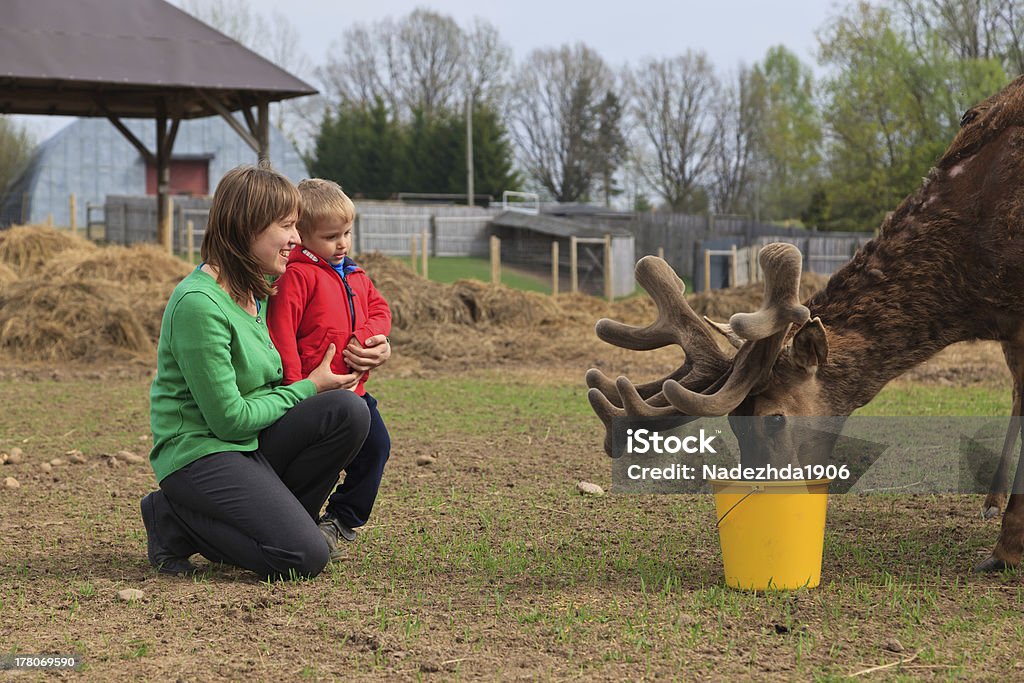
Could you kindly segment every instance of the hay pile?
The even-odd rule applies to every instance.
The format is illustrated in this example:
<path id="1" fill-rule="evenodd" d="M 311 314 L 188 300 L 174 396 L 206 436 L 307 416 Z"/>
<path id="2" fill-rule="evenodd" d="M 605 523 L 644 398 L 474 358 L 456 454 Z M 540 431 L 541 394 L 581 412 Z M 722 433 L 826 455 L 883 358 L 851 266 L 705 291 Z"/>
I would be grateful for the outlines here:
<path id="1" fill-rule="evenodd" d="M 172 289 L 190 269 L 187 264 L 152 246 L 121 247 L 115 246 L 101 248 L 78 236 L 41 226 L 20 226 L 0 233 L 0 356 L 21 361 L 43 361 L 62 364 L 69 361 L 106 362 L 153 358 L 163 308 Z"/>
<path id="2" fill-rule="evenodd" d="M 98 247 L 79 237 L 44 227 L 20 227 L 0 232 L 0 360 L 97 363 L 135 359 L 152 363 L 163 309 L 174 286 L 191 270 L 189 265 L 153 246 Z M 401 261 L 370 253 L 357 259 L 387 299 L 393 313 L 394 360 L 388 366 L 418 372 L 491 366 L 506 363 L 530 367 L 568 366 L 579 367 L 613 364 L 617 372 L 633 374 L 661 371 L 678 362 L 678 348 L 642 354 L 614 348 L 595 338 L 594 323 L 604 316 L 641 326 L 653 320 L 657 313 L 649 297 L 641 296 L 610 304 L 598 298 L 577 294 L 564 294 L 554 297 L 466 280 L 447 285 L 424 280 Z M 762 284 L 690 297 L 695 311 L 724 320 L 734 312 L 755 310 L 760 306 Z M 823 285 L 825 278 L 805 274 L 801 296 Z"/>

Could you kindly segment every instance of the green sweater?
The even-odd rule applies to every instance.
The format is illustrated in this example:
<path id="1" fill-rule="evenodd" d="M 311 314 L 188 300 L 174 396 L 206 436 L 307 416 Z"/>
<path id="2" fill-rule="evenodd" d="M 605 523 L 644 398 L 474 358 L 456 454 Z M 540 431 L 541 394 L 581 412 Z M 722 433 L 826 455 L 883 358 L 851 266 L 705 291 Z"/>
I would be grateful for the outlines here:
<path id="1" fill-rule="evenodd" d="M 232 300 L 210 275 L 196 269 L 174 289 L 163 315 L 157 355 L 157 370 L 150 394 L 151 427 L 154 441 L 150 461 L 158 481 L 196 460 L 210 454 L 228 451 L 250 452 L 257 449 L 259 432 L 279 419 L 293 406 L 317 392 L 309 379 L 281 387 L 282 369 L 280 357 L 272 343 L 263 315 L 251 316 Z M 263 300 L 261 310 L 267 310 Z"/>

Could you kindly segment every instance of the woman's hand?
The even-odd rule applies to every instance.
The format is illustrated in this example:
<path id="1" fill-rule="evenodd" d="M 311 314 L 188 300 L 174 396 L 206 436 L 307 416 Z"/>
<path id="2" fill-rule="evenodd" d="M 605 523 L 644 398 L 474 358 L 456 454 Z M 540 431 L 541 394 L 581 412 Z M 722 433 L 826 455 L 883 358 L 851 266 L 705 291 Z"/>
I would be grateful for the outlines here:
<path id="1" fill-rule="evenodd" d="M 343 375 L 335 374 L 331 369 L 331 363 L 336 353 L 336 346 L 332 343 L 328 347 L 320 364 L 306 377 L 311 380 L 316 387 L 317 393 L 337 389 L 354 389 L 362 375 L 359 371 Z"/>
<path id="2" fill-rule="evenodd" d="M 352 337 L 343 352 L 343 356 L 349 368 L 358 373 L 362 373 L 378 367 L 388 360 L 391 355 L 391 346 L 386 336 L 381 334 L 372 336 L 366 340 L 366 346 L 361 345 L 356 338 Z"/>

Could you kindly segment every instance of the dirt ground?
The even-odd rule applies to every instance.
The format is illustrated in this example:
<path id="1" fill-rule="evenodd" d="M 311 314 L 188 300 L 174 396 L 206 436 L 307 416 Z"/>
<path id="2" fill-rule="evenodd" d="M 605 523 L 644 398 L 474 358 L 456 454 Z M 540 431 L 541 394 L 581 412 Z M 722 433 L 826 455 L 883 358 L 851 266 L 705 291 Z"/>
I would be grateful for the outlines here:
<path id="1" fill-rule="evenodd" d="M 978 496 L 874 497 L 835 496 L 830 503 L 822 586 L 813 591 L 761 595 L 724 589 L 712 501 L 706 496 L 579 496 L 574 485 L 583 479 L 609 488 L 610 474 L 598 424 L 586 405 L 582 375 L 589 366 L 648 380 L 678 365 L 678 350 L 641 354 L 612 349 L 592 336 L 594 320 L 605 315 L 640 323 L 654 316 L 645 298 L 610 304 L 583 297 L 526 297 L 469 283 L 443 290 L 421 283 L 425 297 L 396 296 L 396 357 L 373 381 L 395 444 L 373 518 L 345 558 L 311 581 L 264 583 L 243 571 L 198 561 L 205 571 L 193 580 L 158 576 L 148 567 L 138 501 L 156 485 L 145 458 L 149 445 L 147 391 L 152 373 L 152 349 L 123 330 L 151 330 L 151 318 L 133 320 L 119 293 L 108 310 L 110 335 L 101 343 L 120 346 L 114 363 L 89 355 L 69 363 L 22 355 L 36 339 L 26 334 L 0 354 L 0 452 L 21 457 L 0 467 L 0 662 L 5 654 L 76 654 L 84 664 L 78 671 L 5 673 L 12 680 L 180 681 L 291 680 L 839 680 L 854 674 L 869 680 L 1017 679 L 1024 675 L 1019 647 L 1024 589 L 1016 572 L 976 578 L 969 570 L 994 544 L 999 520 L 980 520 Z M 951 388 L 1004 387 L 1009 381 L 997 344 L 956 344 L 896 382 Z M 0 296 L 28 296 L 35 260 L 0 285 Z M 116 277 L 90 271 L 96 290 L 107 288 Z M 9 300 L 0 324 L 20 325 Z M 142 597 L 124 602 L 117 594 L 126 589 L 142 590 Z M 384 289 L 406 277 L 400 272 L 381 278 Z"/>

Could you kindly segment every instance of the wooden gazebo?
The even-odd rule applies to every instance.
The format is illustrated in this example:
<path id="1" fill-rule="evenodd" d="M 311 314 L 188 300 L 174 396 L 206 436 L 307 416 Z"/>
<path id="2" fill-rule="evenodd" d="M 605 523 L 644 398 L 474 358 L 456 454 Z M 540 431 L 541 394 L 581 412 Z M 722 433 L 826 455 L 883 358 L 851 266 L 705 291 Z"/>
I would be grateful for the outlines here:
<path id="1" fill-rule="evenodd" d="M 156 167 L 160 242 L 169 249 L 171 242 L 168 198 L 171 153 L 180 120 L 220 114 L 253 149 L 260 159 L 270 159 L 268 103 L 317 93 L 314 88 L 164 0 L 4 0 L 0 12 L 0 113 L 105 117 L 137 148 L 144 159 Z M 123 118 L 155 118 L 156 125 L 155 145 L 151 149 L 123 125 Z M 232 112 L 241 112 L 244 122 L 238 120 Z"/>

